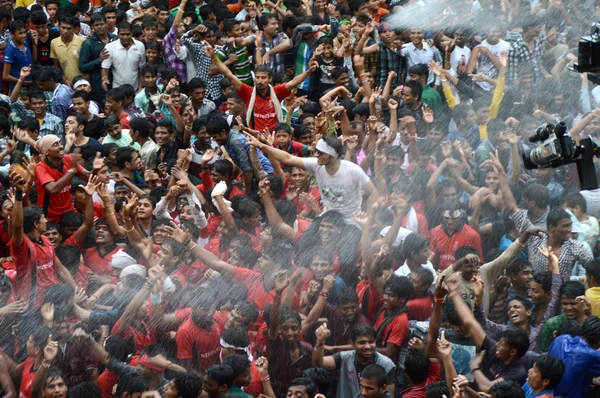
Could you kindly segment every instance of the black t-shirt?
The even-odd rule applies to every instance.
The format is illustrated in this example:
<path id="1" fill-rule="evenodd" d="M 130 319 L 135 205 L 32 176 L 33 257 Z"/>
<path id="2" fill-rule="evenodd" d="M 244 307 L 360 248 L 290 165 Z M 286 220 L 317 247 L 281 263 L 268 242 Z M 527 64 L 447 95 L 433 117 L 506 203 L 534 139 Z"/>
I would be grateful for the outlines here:
<path id="1" fill-rule="evenodd" d="M 481 350 L 486 350 L 485 357 L 481 368 L 487 378 L 491 381 L 495 380 L 501 377 L 505 380 L 515 381 L 519 385 L 523 385 L 527 378 L 527 371 L 523 364 L 521 363 L 511 365 L 507 365 L 501 360 L 496 357 L 496 351 L 497 353 L 496 344 L 497 342 L 488 336 L 487 335 L 481 347 Z"/>
<path id="2" fill-rule="evenodd" d="M 104 123 L 104 119 L 97 116 L 93 115 L 92 119 L 88 121 L 88 124 L 84 132 L 85 136 L 99 140 L 103 135 L 105 130 Z"/>
<path id="3" fill-rule="evenodd" d="M 38 65 L 53 66 L 53 60 L 50 56 L 50 45 L 52 40 L 60 36 L 60 34 L 57 30 L 53 29 L 49 29 L 49 35 L 47 41 L 43 42 L 38 37 L 37 54 L 37 61 Z"/>

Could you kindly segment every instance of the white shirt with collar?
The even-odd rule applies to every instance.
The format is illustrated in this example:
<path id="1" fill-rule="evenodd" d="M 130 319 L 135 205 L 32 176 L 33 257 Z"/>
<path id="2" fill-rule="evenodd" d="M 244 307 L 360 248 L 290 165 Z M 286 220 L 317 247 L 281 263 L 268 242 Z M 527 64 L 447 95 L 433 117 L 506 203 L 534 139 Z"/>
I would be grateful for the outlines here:
<path id="1" fill-rule="evenodd" d="M 137 93 L 139 86 L 139 78 L 140 70 L 146 63 L 145 48 L 142 42 L 133 39 L 133 44 L 127 49 L 124 48 L 120 40 L 116 40 L 106 45 L 105 50 L 109 53 L 109 57 L 102 61 L 102 69 L 111 69 L 113 76 L 112 87 L 116 88 L 124 84 L 131 84 Z"/>

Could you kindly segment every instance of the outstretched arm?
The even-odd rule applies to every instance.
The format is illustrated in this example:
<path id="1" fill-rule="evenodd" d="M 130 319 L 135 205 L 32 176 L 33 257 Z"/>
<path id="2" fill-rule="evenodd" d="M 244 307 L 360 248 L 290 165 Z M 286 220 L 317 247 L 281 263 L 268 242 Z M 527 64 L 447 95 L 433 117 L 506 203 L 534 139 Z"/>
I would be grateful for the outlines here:
<path id="1" fill-rule="evenodd" d="M 481 325 L 477 321 L 468 305 L 463 300 L 459 292 L 460 286 L 462 282 L 462 275 L 460 272 L 456 272 L 446 280 L 446 284 L 450 293 L 449 293 L 448 297 L 452 299 L 455 305 L 456 310 L 463 323 L 463 325 L 467 327 L 477 347 L 481 347 L 485 339 L 486 334 Z"/>
<path id="2" fill-rule="evenodd" d="M 204 52 L 210 57 L 214 64 L 218 69 L 220 73 L 221 73 L 231 82 L 232 86 L 236 92 L 240 90 L 242 86 L 242 82 L 216 55 L 213 47 L 207 42 L 205 42 Z"/>

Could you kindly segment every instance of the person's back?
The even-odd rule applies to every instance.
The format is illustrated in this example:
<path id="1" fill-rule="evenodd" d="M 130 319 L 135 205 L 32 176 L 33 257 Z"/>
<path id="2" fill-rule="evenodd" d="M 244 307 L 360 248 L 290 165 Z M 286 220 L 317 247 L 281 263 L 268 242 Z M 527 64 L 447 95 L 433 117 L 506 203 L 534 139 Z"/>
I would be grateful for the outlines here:
<path id="1" fill-rule="evenodd" d="M 554 390 L 556 396 L 560 396 L 566 398 L 576 398 L 585 396 L 593 378 L 600 373 L 600 352 L 597 351 L 600 341 L 600 319 L 594 316 L 587 318 L 579 330 L 579 336 L 574 337 L 570 335 L 561 335 L 554 340 L 551 345 L 548 354 L 555 356 L 563 362 L 566 370 L 561 381 Z"/>

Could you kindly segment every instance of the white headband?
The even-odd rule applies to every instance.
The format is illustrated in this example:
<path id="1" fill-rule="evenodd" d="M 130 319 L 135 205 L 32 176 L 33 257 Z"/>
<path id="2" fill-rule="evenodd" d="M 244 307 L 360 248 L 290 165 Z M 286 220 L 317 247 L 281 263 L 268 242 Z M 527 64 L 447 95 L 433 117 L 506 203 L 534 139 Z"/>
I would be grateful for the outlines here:
<path id="1" fill-rule="evenodd" d="M 79 80 L 73 85 L 73 89 L 75 89 L 80 86 L 85 85 L 91 86 L 90 82 L 88 80 L 82 79 L 80 80 Z"/>
<path id="2" fill-rule="evenodd" d="M 327 154 L 336 158 L 340 157 L 339 156 L 335 149 L 322 139 L 321 139 L 317 142 L 316 149 L 317 151 Z"/>
<path id="3" fill-rule="evenodd" d="M 249 347 L 236 347 L 227 343 L 221 338 L 220 340 L 220 344 L 222 348 L 223 348 L 233 349 L 237 351 L 242 351 L 246 352 L 249 361 L 251 362 L 253 361 L 253 357 L 250 351 Z"/>

